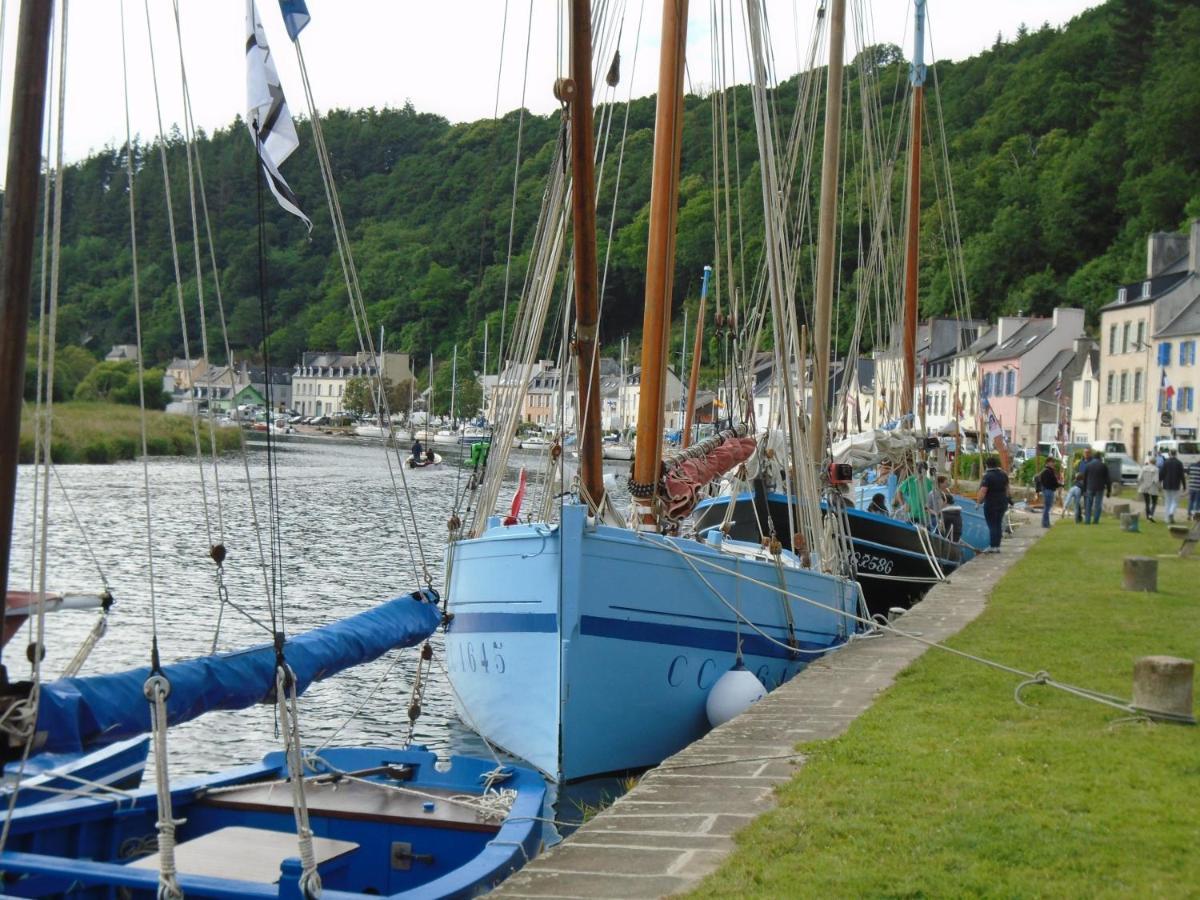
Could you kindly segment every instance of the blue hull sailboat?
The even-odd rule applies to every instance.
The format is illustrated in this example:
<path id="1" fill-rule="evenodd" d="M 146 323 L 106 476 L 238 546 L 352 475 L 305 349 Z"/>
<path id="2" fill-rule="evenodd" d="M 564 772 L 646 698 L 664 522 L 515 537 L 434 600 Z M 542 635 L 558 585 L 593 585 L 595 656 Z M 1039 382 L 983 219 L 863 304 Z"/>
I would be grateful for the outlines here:
<path id="1" fill-rule="evenodd" d="M 448 554 L 446 647 L 451 680 L 463 720 L 487 738 L 560 782 L 655 765 L 709 730 L 708 703 L 717 680 L 757 676 L 756 695 L 785 681 L 811 660 L 845 642 L 858 628 L 859 593 L 829 542 L 809 542 L 797 552 L 720 539 L 707 544 L 678 537 L 678 526 L 702 486 L 747 458 L 754 445 L 740 426 L 663 460 L 665 349 L 672 297 L 687 3 L 664 2 L 653 164 L 636 451 L 629 488 L 634 500 L 627 517 L 607 499 L 602 467 L 598 331 L 590 9 L 587 0 L 572 0 L 570 77 L 555 84 L 559 99 L 569 108 L 575 316 L 572 352 L 576 358 L 580 473 L 574 501 L 558 505 L 556 523 L 546 507 L 542 522 L 518 523 L 520 490 L 505 524 L 491 516 L 504 462 L 488 470 L 492 493 L 480 501 L 471 530 L 452 537 Z M 516 395 L 498 419 L 511 436 L 520 412 Z M 531 312 L 525 363 L 528 368 L 537 344 Z M 546 269 L 531 284 L 553 284 L 554 272 Z"/>
<path id="2" fill-rule="evenodd" d="M 448 666 L 464 720 L 491 741 L 560 782 L 654 765 L 704 734 L 710 728 L 705 709 L 710 688 L 739 659 L 768 689 L 783 683 L 816 656 L 844 642 L 853 631 L 860 597 L 855 583 L 801 567 L 795 555 L 783 550 L 777 560 L 755 545 L 729 541 L 714 545 L 594 523 L 582 505 L 565 506 L 561 523 L 503 526 L 497 521 L 481 537 L 456 543 L 449 607 L 454 616 L 445 635 Z"/>
<path id="3" fill-rule="evenodd" d="M 340 748 L 307 757 L 304 782 L 318 874 L 326 897 L 444 898 L 477 896 L 494 886 L 539 851 L 546 784 L 534 771 L 452 756 L 447 762 L 422 749 Z M 174 851 L 178 886 L 186 896 L 233 898 L 303 897 L 287 762 L 278 752 L 251 766 L 181 782 L 172 787 L 172 804 L 180 820 Z M 7 897 L 60 896 L 81 891 L 91 895 L 152 894 L 159 886 L 159 855 L 156 843 L 156 793 L 153 787 L 128 795 L 39 804 L 11 814 L 7 844 L 0 856 Z"/>

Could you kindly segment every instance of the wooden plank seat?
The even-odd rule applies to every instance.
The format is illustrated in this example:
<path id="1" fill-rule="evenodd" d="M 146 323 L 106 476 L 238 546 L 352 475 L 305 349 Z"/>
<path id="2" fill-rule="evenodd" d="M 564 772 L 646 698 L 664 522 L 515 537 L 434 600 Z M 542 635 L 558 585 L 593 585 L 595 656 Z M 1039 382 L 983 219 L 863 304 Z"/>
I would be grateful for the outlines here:
<path id="1" fill-rule="evenodd" d="M 309 781 L 304 788 L 310 816 L 415 825 L 427 827 L 496 833 L 501 829 L 499 823 L 460 803 L 448 802 L 455 792 L 433 788 L 421 788 L 421 795 L 359 781 Z M 206 796 L 199 802 L 210 807 L 251 811 L 275 812 L 292 809 L 291 787 L 285 783 L 251 785 Z M 432 809 L 425 808 L 432 801 Z"/>
<path id="2" fill-rule="evenodd" d="M 282 862 L 289 857 L 299 857 L 298 841 L 294 833 L 239 826 L 229 826 L 177 844 L 175 851 L 176 868 L 179 873 L 271 884 L 280 880 Z M 355 842 L 314 837 L 314 851 L 320 871 L 324 865 L 356 850 L 359 845 Z M 160 864 L 158 852 L 127 863 L 129 867 L 158 870 Z"/>

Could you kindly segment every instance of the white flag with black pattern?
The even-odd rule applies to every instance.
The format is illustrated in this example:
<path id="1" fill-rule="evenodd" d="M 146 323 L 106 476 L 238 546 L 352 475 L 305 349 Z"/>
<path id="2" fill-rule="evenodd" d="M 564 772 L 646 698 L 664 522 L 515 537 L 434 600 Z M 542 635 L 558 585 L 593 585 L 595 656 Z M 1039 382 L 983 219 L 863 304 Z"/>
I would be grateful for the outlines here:
<path id="1" fill-rule="evenodd" d="M 247 123 L 256 140 L 258 151 L 268 185 L 279 203 L 285 210 L 300 218 L 311 232 L 312 222 L 300 208 L 298 198 L 279 172 L 279 167 L 299 145 L 297 133 L 288 108 L 254 0 L 247 0 L 246 19 L 247 34 L 246 47 L 247 71 Z"/>

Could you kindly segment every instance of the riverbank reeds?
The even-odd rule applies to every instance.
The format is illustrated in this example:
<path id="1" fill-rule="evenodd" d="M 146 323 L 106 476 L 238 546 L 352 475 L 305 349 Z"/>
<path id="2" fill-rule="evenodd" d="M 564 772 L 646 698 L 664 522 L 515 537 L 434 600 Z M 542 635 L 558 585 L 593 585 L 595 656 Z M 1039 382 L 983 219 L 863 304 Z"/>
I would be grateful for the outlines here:
<path id="1" fill-rule="evenodd" d="M 54 404 L 51 447 L 53 460 L 58 464 L 89 463 L 106 463 L 136 459 L 141 453 L 140 410 L 136 407 L 118 404 L 73 402 Z M 190 417 L 147 410 L 147 453 L 152 456 L 188 455 L 194 453 L 195 441 Z M 33 413 L 27 405 L 22 412 L 19 459 L 23 463 L 34 462 Z M 239 434 L 237 428 L 214 428 L 218 452 L 228 452 L 239 448 Z M 201 448 L 207 453 L 210 448 L 207 422 L 200 421 Z"/>
<path id="2" fill-rule="evenodd" d="M 817 897 L 1104 897 L 1193 895 L 1200 880 L 1196 799 L 1200 794 L 1200 728 L 1150 723 L 1043 686 L 1030 686 L 1014 701 L 1018 678 L 931 648 L 837 740 L 800 745 L 808 761 L 779 792 L 779 807 L 737 835 L 737 850 L 692 896 Z M 1179 542 L 1161 525 L 1147 524 L 1140 534 L 1123 533 L 1109 514 L 1096 526 L 1057 525 L 1000 580 L 984 613 L 949 643 L 961 650 L 1128 699 L 1135 658 L 1162 653 L 1196 660 L 1200 642 L 1196 584 L 1200 560 L 1178 559 Z M 1158 593 L 1131 593 L 1121 589 L 1122 560 L 1127 555 L 1159 556 Z"/>

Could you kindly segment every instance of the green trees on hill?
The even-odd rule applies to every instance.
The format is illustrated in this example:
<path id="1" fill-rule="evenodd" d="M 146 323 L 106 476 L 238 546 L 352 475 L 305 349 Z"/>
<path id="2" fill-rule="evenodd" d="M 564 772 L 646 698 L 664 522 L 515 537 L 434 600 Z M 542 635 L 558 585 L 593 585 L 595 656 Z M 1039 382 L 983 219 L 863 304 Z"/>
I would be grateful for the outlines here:
<path id="1" fill-rule="evenodd" d="M 1019 310 L 1043 314 L 1064 302 L 1094 311 L 1110 299 L 1117 282 L 1140 278 L 1147 232 L 1176 229 L 1200 212 L 1200 8 L 1186 0 L 1111 0 L 1062 28 L 1031 28 L 971 59 L 934 68 L 945 126 L 973 314 L 984 317 Z M 504 296 L 511 327 L 548 170 L 559 161 L 559 116 L 525 116 L 516 190 L 514 257 L 507 264 L 508 234 L 519 113 L 458 126 L 407 105 L 396 110 L 331 111 L 323 122 L 372 327 L 384 326 L 386 348 L 447 359 L 456 343 L 464 359 L 482 360 L 484 322 L 490 331 L 489 371 L 496 371 Z M 303 348 L 357 350 L 358 336 L 347 310 L 345 279 L 324 209 L 324 195 L 308 129 L 284 172 L 316 224 L 311 237 L 267 196 L 268 312 L 259 308 L 256 161 L 244 124 L 239 120 L 203 139 L 199 147 L 214 229 L 222 303 L 234 347 L 257 349 L 269 333 L 273 361 L 289 364 Z M 72 167 L 65 175 L 60 341 L 95 348 L 133 341 L 132 287 L 122 149 L 110 148 Z M 165 151 L 173 185 L 188 334 L 195 354 L 199 345 L 197 298 L 203 292 L 211 346 L 220 347 L 214 275 L 193 271 L 184 146 L 176 136 L 160 146 L 137 144 L 137 217 L 146 356 L 159 363 L 181 352 L 181 330 L 158 154 Z M 618 194 L 615 146 L 610 149 L 599 194 L 600 258 L 608 261 L 602 341 L 640 329 L 654 101 L 646 97 L 632 102 Z M 702 267 L 714 259 L 711 103 L 693 96 L 686 103 L 675 306 L 696 295 Z M 750 96 L 743 86 L 727 108 L 739 155 L 730 166 L 741 182 L 730 187 L 744 204 L 734 266 L 752 280 L 758 264 L 761 201 Z M 954 309 L 940 222 L 948 199 L 927 149 L 921 285 L 926 315 Z M 869 65 L 883 105 L 883 122 L 902 120 L 902 84 L 908 66 L 893 45 L 862 51 L 849 72 L 851 97 Z M 843 225 L 840 332 L 843 340 L 856 302 L 857 231 L 849 213 Z M 776 111 L 785 128 L 797 100 L 795 79 L 775 92 Z M 859 182 L 847 179 L 845 208 L 857 209 Z M 859 116 L 849 115 L 847 145 L 861 141 Z M 800 272 L 797 296 L 807 298 L 811 273 Z M 625 106 L 614 111 L 614 135 L 624 126 Z M 617 210 L 610 245 L 607 218 Z"/>

